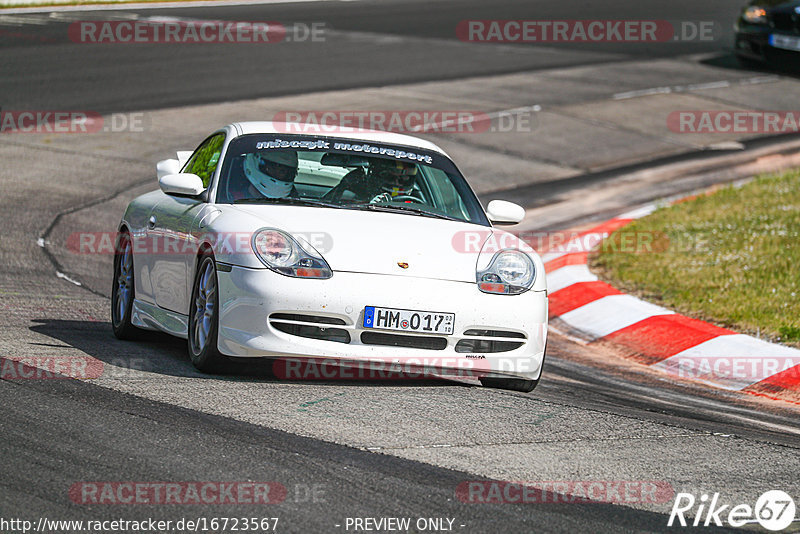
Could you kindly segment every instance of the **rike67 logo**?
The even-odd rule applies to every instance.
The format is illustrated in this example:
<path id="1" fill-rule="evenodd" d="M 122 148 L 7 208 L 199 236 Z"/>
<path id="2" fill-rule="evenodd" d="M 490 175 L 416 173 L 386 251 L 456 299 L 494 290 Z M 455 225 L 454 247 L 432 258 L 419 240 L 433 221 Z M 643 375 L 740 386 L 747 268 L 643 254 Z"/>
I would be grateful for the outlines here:
<path id="1" fill-rule="evenodd" d="M 716 526 L 721 527 L 726 524 L 733 527 L 740 527 L 756 523 L 765 529 L 771 531 L 780 531 L 789 527 L 795 519 L 796 506 L 793 500 L 786 492 L 778 490 L 764 492 L 757 500 L 753 508 L 748 504 L 723 504 L 718 493 L 714 493 L 710 498 L 708 494 L 702 494 L 698 500 L 693 494 L 680 492 L 676 496 L 668 521 L 668 526 L 681 526 L 686 527 L 688 521 L 693 526 Z M 694 516 L 693 521 L 685 516 Z"/>

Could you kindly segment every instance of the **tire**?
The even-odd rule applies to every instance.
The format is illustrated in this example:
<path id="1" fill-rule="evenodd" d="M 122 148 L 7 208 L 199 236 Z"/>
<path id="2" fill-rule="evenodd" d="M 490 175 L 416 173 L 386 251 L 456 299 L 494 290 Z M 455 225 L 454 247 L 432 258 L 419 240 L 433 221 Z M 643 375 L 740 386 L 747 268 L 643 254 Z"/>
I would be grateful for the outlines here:
<path id="1" fill-rule="evenodd" d="M 225 369 L 227 360 L 219 351 L 217 346 L 219 314 L 218 301 L 218 284 L 214 256 L 209 252 L 204 252 L 199 256 L 198 267 L 193 284 L 192 297 L 190 303 L 188 333 L 188 350 L 191 361 L 198 370 L 208 373 L 218 373 Z"/>
<path id="2" fill-rule="evenodd" d="M 479 378 L 482 386 L 492 388 L 516 391 L 525 392 L 530 392 L 534 390 L 538 384 L 541 377 L 546 356 L 546 350 L 543 356 L 541 365 L 542 367 L 539 378 L 533 380 L 513 378 L 483 377 Z"/>
<path id="3" fill-rule="evenodd" d="M 480 380 L 481 384 L 485 387 L 524 392 L 532 392 L 538 384 L 539 380 L 531 380 L 511 378 L 481 377 Z"/>
<path id="4" fill-rule="evenodd" d="M 119 234 L 115 250 L 114 263 L 114 274 L 111 295 L 111 320 L 114 336 L 122 340 L 133 340 L 141 337 L 142 331 L 131 323 L 132 306 L 135 296 L 134 270 L 133 263 L 133 253 L 130 235 L 126 231 Z"/>

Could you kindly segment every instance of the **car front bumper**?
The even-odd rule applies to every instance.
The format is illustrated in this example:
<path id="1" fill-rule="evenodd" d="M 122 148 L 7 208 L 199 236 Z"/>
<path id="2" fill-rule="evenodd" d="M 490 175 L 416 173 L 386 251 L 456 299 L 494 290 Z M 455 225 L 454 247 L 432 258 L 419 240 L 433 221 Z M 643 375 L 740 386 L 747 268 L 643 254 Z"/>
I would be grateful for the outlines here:
<path id="1" fill-rule="evenodd" d="M 739 28 L 736 33 L 734 48 L 737 55 L 743 58 L 764 62 L 771 61 L 778 62 L 783 59 L 800 57 L 800 50 L 793 49 L 787 44 L 792 41 L 797 42 L 800 38 L 798 34 L 776 31 L 766 27 L 748 26 Z"/>
<path id="2" fill-rule="evenodd" d="M 397 276 L 344 272 L 335 272 L 332 278 L 325 280 L 291 278 L 266 269 L 252 269 L 233 266 L 229 272 L 218 270 L 220 311 L 218 348 L 224 355 L 240 357 L 294 358 L 321 358 L 345 365 L 355 362 L 375 362 L 398 365 L 404 369 L 437 369 L 440 376 L 490 376 L 538 379 L 541 373 L 547 334 L 547 296 L 545 291 L 529 291 L 519 295 L 496 295 L 483 293 L 472 283 Z M 417 334 L 363 328 L 364 308 L 369 306 L 451 313 L 455 314 L 453 335 Z M 287 333 L 286 329 L 300 328 L 303 334 Z M 334 336 L 338 341 L 314 337 Z M 375 337 L 388 344 L 375 344 Z"/>

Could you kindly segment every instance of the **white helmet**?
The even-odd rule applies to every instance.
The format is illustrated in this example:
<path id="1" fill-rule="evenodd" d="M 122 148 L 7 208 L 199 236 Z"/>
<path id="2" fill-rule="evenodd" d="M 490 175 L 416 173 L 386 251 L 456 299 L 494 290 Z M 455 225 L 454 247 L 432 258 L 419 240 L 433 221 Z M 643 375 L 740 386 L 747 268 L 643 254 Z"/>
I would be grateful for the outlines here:
<path id="1" fill-rule="evenodd" d="M 243 165 L 246 178 L 259 192 L 269 198 L 282 198 L 288 196 L 292 189 L 298 166 L 298 159 L 296 151 L 281 151 L 271 150 L 258 153 L 250 153 L 246 155 Z"/>

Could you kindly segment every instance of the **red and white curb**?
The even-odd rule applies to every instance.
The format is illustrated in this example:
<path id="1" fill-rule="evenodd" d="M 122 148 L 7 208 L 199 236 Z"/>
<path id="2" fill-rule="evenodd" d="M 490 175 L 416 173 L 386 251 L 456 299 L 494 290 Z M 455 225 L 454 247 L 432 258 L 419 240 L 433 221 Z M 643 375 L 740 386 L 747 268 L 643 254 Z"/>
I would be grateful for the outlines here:
<path id="1" fill-rule="evenodd" d="M 587 253 L 614 231 L 654 211 L 655 204 L 619 216 L 578 234 L 556 250 L 541 253 L 547 275 L 550 318 L 558 318 L 590 341 L 607 340 L 621 346 L 634 360 L 664 372 L 675 378 L 700 381 L 716 387 L 770 397 L 785 391 L 800 392 L 800 350 L 764 341 L 682 315 L 623 293 L 600 279 L 588 269 Z"/>

